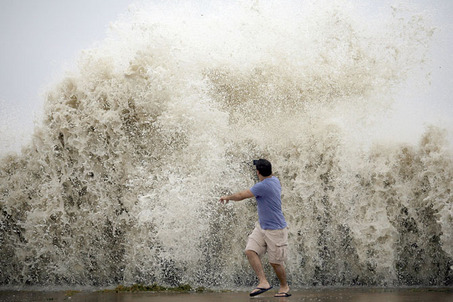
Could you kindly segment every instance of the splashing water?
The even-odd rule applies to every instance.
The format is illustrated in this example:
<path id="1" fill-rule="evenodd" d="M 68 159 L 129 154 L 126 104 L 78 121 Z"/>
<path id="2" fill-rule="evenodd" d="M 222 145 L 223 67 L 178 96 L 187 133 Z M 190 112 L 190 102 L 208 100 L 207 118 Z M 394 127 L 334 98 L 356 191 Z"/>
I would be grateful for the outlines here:
<path id="1" fill-rule="evenodd" d="M 254 200 L 220 206 L 218 196 L 249 187 L 255 182 L 251 161 L 256 158 L 269 158 L 283 186 L 283 209 L 290 227 L 290 256 L 286 265 L 291 286 L 337 285 L 451 285 L 453 258 L 452 201 L 453 165 L 444 130 L 429 126 L 417 145 L 402 144 L 382 145 L 367 141 L 366 122 L 382 113 L 392 100 L 392 93 L 424 60 L 434 30 L 424 16 L 395 7 L 388 17 L 365 22 L 349 2 L 312 3 L 292 9 L 272 3 L 247 5 L 243 3 L 223 7 L 223 13 L 200 15 L 198 10 L 188 5 L 165 10 L 160 6 L 132 9 L 130 20 L 119 21 L 112 26 L 112 33 L 102 44 L 81 54 L 77 71 L 69 74 L 48 92 L 42 124 L 36 128 L 31 144 L 19 155 L 7 155 L 1 160 L 0 263 L 0 285 L 59 285 L 70 284 L 102 286 L 123 283 L 156 283 L 173 286 L 184 283 L 214 287 L 235 288 L 254 284 L 255 278 L 243 253 L 246 237 L 257 219 Z"/>

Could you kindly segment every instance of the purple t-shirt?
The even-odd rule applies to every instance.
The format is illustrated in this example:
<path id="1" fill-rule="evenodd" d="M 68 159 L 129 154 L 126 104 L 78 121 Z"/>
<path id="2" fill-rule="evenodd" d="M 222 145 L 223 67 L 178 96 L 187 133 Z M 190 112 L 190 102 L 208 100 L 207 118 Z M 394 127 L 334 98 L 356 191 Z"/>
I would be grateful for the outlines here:
<path id="1" fill-rule="evenodd" d="M 259 222 L 262 229 L 273 230 L 286 228 L 287 226 L 282 210 L 281 203 L 281 186 L 279 181 L 277 177 L 272 176 L 272 177 L 263 179 L 263 180 L 257 183 L 250 189 L 257 201 L 258 213 Z"/>

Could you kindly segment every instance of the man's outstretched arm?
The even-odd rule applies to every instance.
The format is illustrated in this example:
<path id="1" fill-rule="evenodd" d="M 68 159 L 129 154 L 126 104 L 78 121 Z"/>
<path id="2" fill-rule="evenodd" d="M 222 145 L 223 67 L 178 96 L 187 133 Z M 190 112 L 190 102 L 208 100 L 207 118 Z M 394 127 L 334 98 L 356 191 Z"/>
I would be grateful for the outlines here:
<path id="1" fill-rule="evenodd" d="M 254 196 L 250 189 L 246 189 L 248 190 L 241 191 L 231 195 L 222 196 L 220 199 L 221 202 L 226 203 L 230 200 L 237 201 L 244 200 L 242 199 L 250 198 L 254 197 Z"/>

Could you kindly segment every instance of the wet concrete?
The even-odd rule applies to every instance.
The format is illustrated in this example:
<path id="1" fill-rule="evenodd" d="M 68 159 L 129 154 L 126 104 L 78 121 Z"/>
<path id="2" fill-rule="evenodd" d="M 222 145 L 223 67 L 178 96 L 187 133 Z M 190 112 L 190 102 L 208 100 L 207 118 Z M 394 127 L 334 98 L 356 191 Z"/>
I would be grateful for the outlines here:
<path id="1" fill-rule="evenodd" d="M 277 301 L 288 301 L 297 302 L 301 301 L 324 302 L 343 302 L 347 301 L 362 302 L 447 302 L 453 301 L 453 287 L 446 288 L 399 288 L 395 289 L 391 288 L 331 288 L 301 289 L 292 291 L 292 296 L 287 298 L 277 298 L 273 296 L 275 292 L 268 292 L 256 297 L 249 297 L 248 292 L 241 291 L 237 292 L 215 292 L 199 293 L 149 292 L 121 292 L 117 293 L 113 291 L 108 292 L 78 291 L 9 291 L 4 290 L 0 291 L 0 301 L 16 302 L 17 301 L 46 301 L 95 302 L 111 301 L 118 302 L 142 302 L 149 301 L 172 302 L 206 302 L 210 301 L 231 302 L 249 301 L 254 302 Z"/>

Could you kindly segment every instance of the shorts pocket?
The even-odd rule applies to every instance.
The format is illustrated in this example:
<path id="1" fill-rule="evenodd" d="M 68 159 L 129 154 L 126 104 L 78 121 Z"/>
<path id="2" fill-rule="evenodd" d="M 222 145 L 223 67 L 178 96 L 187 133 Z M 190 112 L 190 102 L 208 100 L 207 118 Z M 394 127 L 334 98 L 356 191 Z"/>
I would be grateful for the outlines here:
<path id="1" fill-rule="evenodd" d="M 281 263 L 287 260 L 288 231 L 285 227 L 285 229 L 273 230 L 267 230 L 266 233 L 268 242 L 269 252 L 269 259 L 271 263 Z"/>
<path id="2" fill-rule="evenodd" d="M 284 244 L 277 244 L 276 247 L 277 247 L 276 254 L 276 260 L 279 261 L 283 262 L 287 260 L 287 248 L 288 244 L 286 243 L 282 243 Z"/>

